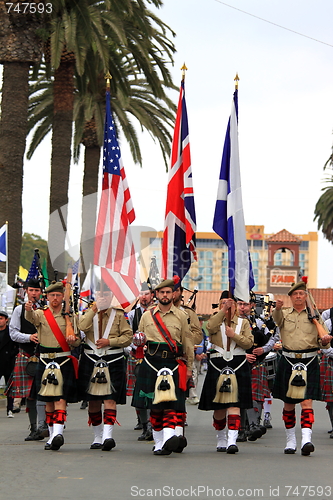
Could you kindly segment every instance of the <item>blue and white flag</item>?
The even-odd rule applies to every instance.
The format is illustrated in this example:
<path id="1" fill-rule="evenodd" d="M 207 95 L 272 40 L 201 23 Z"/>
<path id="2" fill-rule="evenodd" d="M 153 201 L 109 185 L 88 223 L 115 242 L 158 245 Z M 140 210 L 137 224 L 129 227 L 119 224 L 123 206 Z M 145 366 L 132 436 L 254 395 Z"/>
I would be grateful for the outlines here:
<path id="1" fill-rule="evenodd" d="M 7 224 L 4 224 L 0 229 L 0 261 L 5 262 L 7 261 Z"/>
<path id="2" fill-rule="evenodd" d="M 230 290 L 236 297 L 247 302 L 249 301 L 249 291 L 254 287 L 255 283 L 253 277 L 251 262 L 247 244 L 242 201 L 238 138 L 238 90 L 236 89 L 234 93 L 230 118 L 228 123 L 223 152 L 213 226 L 214 231 L 223 239 L 228 247 L 229 278 Z"/>

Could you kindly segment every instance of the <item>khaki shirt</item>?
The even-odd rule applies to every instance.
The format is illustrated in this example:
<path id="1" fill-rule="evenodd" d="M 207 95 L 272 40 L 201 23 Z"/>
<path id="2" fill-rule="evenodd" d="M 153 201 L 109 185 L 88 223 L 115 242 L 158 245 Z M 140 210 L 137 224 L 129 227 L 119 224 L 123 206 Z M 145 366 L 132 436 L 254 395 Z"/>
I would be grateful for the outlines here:
<path id="1" fill-rule="evenodd" d="M 172 339 L 183 346 L 183 352 L 186 358 L 187 368 L 191 370 L 193 362 L 194 354 L 192 336 L 187 319 L 188 317 L 185 312 L 176 307 L 172 303 L 170 310 L 166 312 L 162 312 L 159 308 L 159 304 L 152 309 L 154 313 L 159 312 L 163 322 L 171 335 Z M 156 326 L 149 310 L 142 315 L 139 326 L 139 331 L 144 332 L 148 341 L 161 343 L 165 343 L 164 338 Z"/>
<path id="2" fill-rule="evenodd" d="M 116 313 L 108 337 L 110 347 L 119 348 L 127 347 L 131 344 L 133 336 L 133 332 L 124 315 L 123 309 L 117 308 L 110 308 L 102 312 L 102 334 L 104 334 L 112 309 L 116 309 Z M 96 314 L 91 307 L 86 313 L 82 315 L 79 321 L 79 328 L 84 332 L 86 336 L 91 342 L 95 343 L 93 323 L 93 319 Z"/>
<path id="3" fill-rule="evenodd" d="M 180 304 L 179 309 L 185 312 L 189 319 L 189 327 L 192 334 L 192 338 L 193 346 L 195 345 L 199 345 L 202 341 L 203 339 L 203 335 L 200 323 L 197 315 L 193 309 L 185 305 L 181 305 Z"/>
<path id="4" fill-rule="evenodd" d="M 36 327 L 38 335 L 38 339 L 40 344 L 45 347 L 55 348 L 59 348 L 60 346 L 47 321 L 43 309 L 36 309 L 38 310 L 25 311 L 25 318 Z M 65 338 L 66 336 L 66 320 L 61 311 L 55 314 L 50 306 L 49 308 Z M 78 346 L 81 341 L 80 336 L 78 331 L 75 335 L 77 340 L 73 343 L 71 343 L 71 346 Z M 72 325 L 75 319 L 71 318 L 70 317 Z"/>
<path id="5" fill-rule="evenodd" d="M 207 324 L 207 329 L 210 335 L 210 339 L 213 344 L 222 348 L 226 348 L 228 346 L 223 346 L 222 341 L 221 328 L 222 322 L 226 323 L 227 319 L 223 311 L 221 310 L 214 315 L 212 315 Z M 254 340 L 249 323 L 247 319 L 243 319 L 240 332 L 230 339 L 234 340 L 237 345 L 243 349 L 246 350 L 252 347 Z M 235 314 L 231 321 L 231 327 L 235 332 L 237 324 L 238 316 Z"/>
<path id="6" fill-rule="evenodd" d="M 293 307 L 284 307 L 279 310 L 273 309 L 272 316 L 280 330 L 281 341 L 284 348 L 291 350 L 302 350 L 318 348 L 326 349 L 331 346 L 329 342 L 326 346 L 322 346 L 316 327 L 308 318 L 308 314 L 305 309 L 298 313 Z M 320 317 L 319 323 L 323 325 L 325 330 L 327 329 Z"/>

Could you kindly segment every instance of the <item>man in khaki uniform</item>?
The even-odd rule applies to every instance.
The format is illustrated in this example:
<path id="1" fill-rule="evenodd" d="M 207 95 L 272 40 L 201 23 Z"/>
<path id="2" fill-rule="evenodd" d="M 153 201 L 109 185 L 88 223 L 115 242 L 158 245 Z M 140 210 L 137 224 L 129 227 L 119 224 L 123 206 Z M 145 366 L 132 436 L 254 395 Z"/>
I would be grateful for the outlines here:
<path id="1" fill-rule="evenodd" d="M 117 404 L 126 404 L 126 372 L 123 348 L 129 346 L 132 340 L 132 330 L 125 317 L 123 309 L 110 307 L 112 296 L 110 290 L 96 292 L 96 303 L 79 319 L 79 327 L 86 335 L 83 354 L 80 361 L 79 376 L 79 398 L 88 401 L 89 424 L 92 424 L 94 432 L 94 439 L 90 449 L 102 449 L 102 451 L 109 451 L 117 445 L 112 437 L 117 411 Z M 101 407 L 104 401 L 103 423 Z"/>
<path id="2" fill-rule="evenodd" d="M 229 291 L 223 291 L 220 298 L 220 310 L 209 319 L 207 326 L 212 347 L 209 357 L 208 368 L 201 395 L 199 405 L 200 410 L 213 410 L 213 426 L 217 432 L 217 451 L 235 455 L 238 451 L 236 443 L 241 422 L 240 410 L 252 407 L 251 373 L 249 365 L 246 360 L 246 352 L 253 344 L 253 338 L 248 321 L 238 317 L 236 303 L 234 298 L 229 298 Z M 227 314 L 230 314 L 231 321 L 228 327 Z M 223 370 L 227 370 L 232 374 L 223 375 Z M 221 377 L 225 377 L 224 382 Z"/>
<path id="3" fill-rule="evenodd" d="M 280 399 L 284 402 L 283 415 L 286 431 L 287 442 L 284 450 L 284 454 L 294 454 L 296 450 L 295 422 L 296 424 L 295 407 L 297 403 L 301 403 L 301 427 L 302 431 L 301 454 L 306 456 L 315 450 L 311 441 L 312 427 L 314 420 L 314 413 L 312 407 L 312 400 L 321 400 L 319 363 L 317 353 L 318 349 L 330 347 L 330 342 L 332 338 L 328 333 L 319 340 L 316 325 L 308 319 L 306 283 L 300 282 L 292 286 L 288 293 L 291 299 L 292 307 L 283 308 L 283 301 L 278 300 L 272 314 L 273 318 L 280 330 L 282 346 L 282 355 L 279 361 L 272 393 L 274 397 Z M 320 323 L 324 324 L 320 318 Z"/>
<path id="4" fill-rule="evenodd" d="M 25 305 L 25 319 L 36 326 L 38 337 L 40 358 L 35 377 L 37 399 L 46 402 L 46 422 L 49 428 L 49 439 L 45 445 L 45 450 L 57 450 L 64 444 L 63 432 L 66 415 L 66 402 L 77 402 L 77 387 L 75 369 L 75 361 L 71 355 L 71 348 L 80 345 L 80 338 L 78 334 L 72 334 L 66 337 L 66 322 L 65 317 L 62 313 L 62 305 L 64 297 L 63 282 L 56 282 L 45 289 L 49 306 L 42 309 L 33 310 L 33 301 L 28 301 Z M 60 395 L 42 395 L 48 388 L 52 389 L 52 384 L 59 388 Z M 55 372 L 52 367 L 56 368 Z"/>
<path id="5" fill-rule="evenodd" d="M 192 336 L 185 313 L 174 306 L 173 301 L 175 284 L 173 280 L 164 280 L 154 289 L 159 304 L 143 314 L 138 329 L 146 335 L 147 343 L 144 359 L 140 366 L 133 397 L 132 406 L 139 408 L 151 408 L 150 418 L 155 443 L 154 450 L 154 455 L 168 455 L 174 451 L 181 452 L 185 445 L 176 434 L 175 427 L 179 425 L 178 418 L 179 414 L 185 415 L 185 406 L 186 384 L 192 373 L 193 353 L 193 347 Z M 160 377 L 164 379 L 159 383 L 155 383 Z M 170 388 L 174 386 L 174 391 Z"/>

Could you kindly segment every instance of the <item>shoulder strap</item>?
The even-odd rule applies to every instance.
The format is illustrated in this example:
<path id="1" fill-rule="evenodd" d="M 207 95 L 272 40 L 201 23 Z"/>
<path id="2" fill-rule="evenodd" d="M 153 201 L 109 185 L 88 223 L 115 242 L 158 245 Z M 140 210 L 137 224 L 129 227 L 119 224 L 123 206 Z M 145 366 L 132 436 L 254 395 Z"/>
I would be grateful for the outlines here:
<path id="1" fill-rule="evenodd" d="M 177 353 L 178 351 L 178 347 L 176 341 L 172 339 L 171 335 L 163 321 L 161 317 L 159 312 L 154 313 L 152 309 L 150 311 L 152 317 L 155 324 L 162 336 L 168 344 L 170 348 L 171 351 Z"/>
<path id="2" fill-rule="evenodd" d="M 70 351 L 70 348 L 63 334 L 52 313 L 50 309 L 48 308 L 43 311 L 43 312 L 52 332 L 56 338 L 61 348 L 64 352 L 69 351 Z"/>

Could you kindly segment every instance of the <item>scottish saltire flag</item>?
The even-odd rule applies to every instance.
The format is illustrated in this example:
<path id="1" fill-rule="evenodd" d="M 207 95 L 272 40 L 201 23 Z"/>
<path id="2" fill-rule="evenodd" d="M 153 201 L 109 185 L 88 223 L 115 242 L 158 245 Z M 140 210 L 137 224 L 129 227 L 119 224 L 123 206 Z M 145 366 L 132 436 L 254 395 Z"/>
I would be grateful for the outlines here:
<path id="1" fill-rule="evenodd" d="M 228 247 L 229 275 L 230 290 L 236 297 L 248 302 L 249 300 L 249 291 L 255 286 L 247 243 L 242 202 L 240 171 L 238 137 L 238 90 L 236 89 L 234 93 L 230 118 L 228 123 L 223 152 L 213 226 L 214 231 L 224 240 Z"/>
<path id="2" fill-rule="evenodd" d="M 163 235 L 162 252 L 162 278 L 172 278 L 176 274 L 182 279 L 188 271 L 193 261 L 197 259 L 195 250 L 196 242 L 195 232 L 196 230 L 196 221 L 191 164 L 187 111 L 185 98 L 184 77 L 181 82 L 180 93 L 172 146 L 171 162 L 167 192 L 167 196 L 165 218 L 165 227 Z"/>
<path id="3" fill-rule="evenodd" d="M 37 279 L 39 275 L 38 264 L 38 255 L 39 254 L 35 253 L 29 270 L 26 282 L 27 281 L 31 279 Z"/>
<path id="4" fill-rule="evenodd" d="M 136 255 L 132 239 L 130 225 L 134 221 L 135 216 L 124 168 L 122 162 L 121 154 L 117 139 L 115 126 L 112 116 L 110 100 L 110 92 L 107 88 L 106 95 L 106 114 L 104 134 L 102 191 L 96 229 L 94 255 L 94 264 L 101 267 L 101 277 L 109 287 L 121 305 L 125 308 L 136 298 L 139 293 L 140 280 L 138 274 Z"/>
<path id="5" fill-rule="evenodd" d="M 4 224 L 0 229 L 0 261 L 5 262 L 7 261 L 7 224 Z"/>

